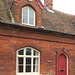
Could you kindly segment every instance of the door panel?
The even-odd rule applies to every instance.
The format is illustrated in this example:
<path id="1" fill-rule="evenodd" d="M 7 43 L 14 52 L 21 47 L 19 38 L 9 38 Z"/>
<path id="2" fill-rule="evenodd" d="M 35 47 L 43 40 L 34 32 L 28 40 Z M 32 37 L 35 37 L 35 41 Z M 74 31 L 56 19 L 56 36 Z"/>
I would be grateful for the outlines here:
<path id="1" fill-rule="evenodd" d="M 57 64 L 57 75 L 67 75 L 67 58 L 64 54 L 60 54 L 58 57 Z"/>

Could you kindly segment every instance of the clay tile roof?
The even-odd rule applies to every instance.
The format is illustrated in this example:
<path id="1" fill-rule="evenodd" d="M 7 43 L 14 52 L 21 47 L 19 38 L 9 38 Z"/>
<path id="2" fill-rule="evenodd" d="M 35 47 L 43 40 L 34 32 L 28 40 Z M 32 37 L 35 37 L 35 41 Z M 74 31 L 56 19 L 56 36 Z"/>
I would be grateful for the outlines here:
<path id="1" fill-rule="evenodd" d="M 71 15 L 68 15 L 55 10 L 54 11 L 55 13 L 48 12 L 45 8 L 42 10 L 42 16 L 43 14 L 42 20 L 43 20 L 42 24 L 43 26 L 46 30 L 50 30 L 64 33 L 75 34 L 75 16 Z M 13 0 L 10 0 L 8 3 L 8 0 L 0 0 L 0 22 L 11 23 L 10 15 L 9 17 L 8 14 L 9 16 L 8 11 L 9 10 L 12 4 Z"/>
<path id="2" fill-rule="evenodd" d="M 71 15 L 65 14 L 61 12 L 54 10 L 55 13 L 52 13 L 48 11 L 45 9 L 42 10 L 43 14 L 43 27 L 48 30 L 51 30 L 65 33 L 74 34 L 75 34 L 75 24 L 74 26 L 75 22 L 75 16 Z"/>
<path id="3" fill-rule="evenodd" d="M 3 22 L 10 22 L 10 20 L 8 16 L 7 12 L 5 8 L 4 3 L 2 0 L 0 0 L 0 21 Z"/>

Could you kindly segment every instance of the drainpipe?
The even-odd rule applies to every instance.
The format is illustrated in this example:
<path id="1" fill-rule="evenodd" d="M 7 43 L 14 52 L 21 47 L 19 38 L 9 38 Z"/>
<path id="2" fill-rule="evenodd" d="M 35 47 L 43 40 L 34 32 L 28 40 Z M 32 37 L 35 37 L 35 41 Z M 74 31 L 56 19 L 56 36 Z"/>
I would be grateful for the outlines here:
<path id="1" fill-rule="evenodd" d="M 11 18 L 11 22 L 14 23 L 14 19 L 11 11 L 10 9 L 9 12 Z"/>
<path id="2" fill-rule="evenodd" d="M 57 47 L 56 54 L 56 75 L 57 75 L 57 59 L 58 53 L 58 49 Z"/>
<path id="3" fill-rule="evenodd" d="M 9 10 L 9 13 L 11 18 L 11 22 L 14 23 L 14 18 L 12 14 L 11 9 L 13 8 L 14 2 L 13 2 Z"/>

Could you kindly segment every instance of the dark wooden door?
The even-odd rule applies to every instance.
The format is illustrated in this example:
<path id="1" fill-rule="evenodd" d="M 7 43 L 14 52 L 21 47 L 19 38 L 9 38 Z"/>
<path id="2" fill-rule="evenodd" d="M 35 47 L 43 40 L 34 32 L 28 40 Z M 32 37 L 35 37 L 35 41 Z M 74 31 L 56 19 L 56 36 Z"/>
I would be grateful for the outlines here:
<path id="1" fill-rule="evenodd" d="M 67 75 L 67 58 L 64 54 L 60 54 L 58 57 L 57 62 L 57 75 Z"/>

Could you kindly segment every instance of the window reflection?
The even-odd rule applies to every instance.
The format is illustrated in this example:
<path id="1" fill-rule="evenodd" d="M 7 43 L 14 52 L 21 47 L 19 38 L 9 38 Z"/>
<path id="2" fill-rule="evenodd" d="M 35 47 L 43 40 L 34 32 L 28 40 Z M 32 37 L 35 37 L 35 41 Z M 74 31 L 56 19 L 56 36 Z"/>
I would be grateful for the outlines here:
<path id="1" fill-rule="evenodd" d="M 30 7 L 29 10 L 29 16 L 34 17 L 34 12 Z"/>
<path id="2" fill-rule="evenodd" d="M 31 58 L 26 58 L 26 64 L 31 64 Z"/>
<path id="3" fill-rule="evenodd" d="M 19 66 L 18 70 L 19 72 L 23 72 L 23 57 L 18 57 L 18 68 Z"/>
<path id="4" fill-rule="evenodd" d="M 38 58 L 33 58 L 33 72 L 38 72 Z"/>
<path id="5" fill-rule="evenodd" d="M 26 72 L 31 72 L 31 66 L 26 66 Z"/>
<path id="6" fill-rule="evenodd" d="M 19 51 L 18 50 L 18 55 L 24 55 L 24 49 L 23 49 Z"/>
<path id="7" fill-rule="evenodd" d="M 30 48 L 26 48 L 26 55 L 31 55 L 31 49 Z"/>
<path id="8" fill-rule="evenodd" d="M 34 56 L 38 56 L 38 52 L 34 50 L 33 53 Z"/>
<path id="9" fill-rule="evenodd" d="M 27 17 L 28 13 L 28 8 L 26 6 L 23 11 L 23 15 L 26 15 Z"/>
<path id="10" fill-rule="evenodd" d="M 19 64 L 19 72 L 23 72 L 23 66 L 20 66 Z"/>
<path id="11" fill-rule="evenodd" d="M 26 23 L 27 25 L 28 21 L 28 16 L 23 16 L 23 23 Z"/>
<path id="12" fill-rule="evenodd" d="M 26 58 L 26 72 L 31 72 L 31 58 Z"/>
<path id="13" fill-rule="evenodd" d="M 23 64 L 23 57 L 19 57 L 18 59 L 18 63 L 21 64 Z"/>

